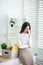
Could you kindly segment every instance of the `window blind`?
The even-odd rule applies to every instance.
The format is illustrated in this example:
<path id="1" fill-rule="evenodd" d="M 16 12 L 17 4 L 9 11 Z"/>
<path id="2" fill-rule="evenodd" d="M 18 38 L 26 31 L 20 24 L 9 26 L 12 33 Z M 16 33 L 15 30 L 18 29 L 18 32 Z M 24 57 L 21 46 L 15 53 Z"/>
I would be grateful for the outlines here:
<path id="1" fill-rule="evenodd" d="M 37 0 L 24 0 L 24 16 L 26 17 L 26 21 L 30 22 L 32 30 L 31 28 L 32 38 L 33 51 L 36 51 L 37 43 Z"/>
<path id="2" fill-rule="evenodd" d="M 37 54 L 37 58 L 36 62 L 37 60 L 37 65 L 43 65 L 43 0 L 39 0 L 39 11 L 38 24 L 38 44 L 37 42 L 38 46 L 38 51 L 37 49 L 38 56 Z"/>
<path id="3" fill-rule="evenodd" d="M 39 17 L 38 28 L 38 46 L 39 48 L 43 48 L 43 0 L 39 0 Z"/>

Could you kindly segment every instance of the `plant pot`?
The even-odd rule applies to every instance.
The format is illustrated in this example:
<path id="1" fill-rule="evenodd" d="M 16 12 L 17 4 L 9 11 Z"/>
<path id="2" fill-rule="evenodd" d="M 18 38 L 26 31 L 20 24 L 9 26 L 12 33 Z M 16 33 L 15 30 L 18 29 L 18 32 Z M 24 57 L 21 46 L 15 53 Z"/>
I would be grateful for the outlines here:
<path id="1" fill-rule="evenodd" d="M 13 24 L 11 24 L 11 27 L 13 27 Z"/>

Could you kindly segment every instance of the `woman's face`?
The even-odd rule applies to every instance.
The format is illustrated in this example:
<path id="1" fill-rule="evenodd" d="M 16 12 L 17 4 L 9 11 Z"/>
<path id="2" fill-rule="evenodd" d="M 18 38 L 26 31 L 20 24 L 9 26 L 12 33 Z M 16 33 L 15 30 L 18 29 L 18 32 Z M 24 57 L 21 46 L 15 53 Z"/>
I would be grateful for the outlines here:
<path id="1" fill-rule="evenodd" d="M 24 31 L 24 32 L 29 33 L 30 33 L 29 26 L 26 26 L 25 30 Z"/>

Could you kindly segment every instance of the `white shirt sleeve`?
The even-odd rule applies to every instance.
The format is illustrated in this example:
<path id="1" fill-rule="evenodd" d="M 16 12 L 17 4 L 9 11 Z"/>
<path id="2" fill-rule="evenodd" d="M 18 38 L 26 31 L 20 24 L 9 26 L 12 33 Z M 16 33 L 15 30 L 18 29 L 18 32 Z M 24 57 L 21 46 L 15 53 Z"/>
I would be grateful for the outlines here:
<path id="1" fill-rule="evenodd" d="M 32 38 L 31 33 L 28 41 L 29 45 L 32 45 Z"/>

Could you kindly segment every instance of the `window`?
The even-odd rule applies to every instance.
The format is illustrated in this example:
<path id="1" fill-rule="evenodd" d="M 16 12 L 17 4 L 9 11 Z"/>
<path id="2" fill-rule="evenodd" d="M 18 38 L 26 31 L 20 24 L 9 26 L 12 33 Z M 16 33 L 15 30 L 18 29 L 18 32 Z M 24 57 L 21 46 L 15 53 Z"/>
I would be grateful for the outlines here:
<path id="1" fill-rule="evenodd" d="M 30 22 L 30 23 L 32 27 L 32 32 L 31 30 L 32 34 L 32 39 L 33 47 L 33 51 L 37 51 L 38 55 L 37 56 L 37 60 L 36 61 L 38 62 L 35 62 L 39 65 L 43 65 L 43 57 L 42 59 L 43 55 L 43 0 L 24 0 L 24 14 L 26 18 L 26 21 Z"/>
<path id="2" fill-rule="evenodd" d="M 37 0 L 24 0 L 24 16 L 26 17 L 26 21 L 30 22 L 32 29 L 31 31 L 32 35 L 32 39 L 33 47 L 33 51 L 36 51 L 37 47 L 36 49 L 37 45 Z"/>
<path id="3" fill-rule="evenodd" d="M 43 0 L 39 0 L 39 13 L 38 17 L 39 15 L 38 20 L 38 44 L 37 42 L 38 46 L 37 44 L 38 48 L 37 51 L 38 55 L 37 56 L 37 61 L 36 59 L 37 63 L 36 61 L 37 65 L 43 65 Z"/>

